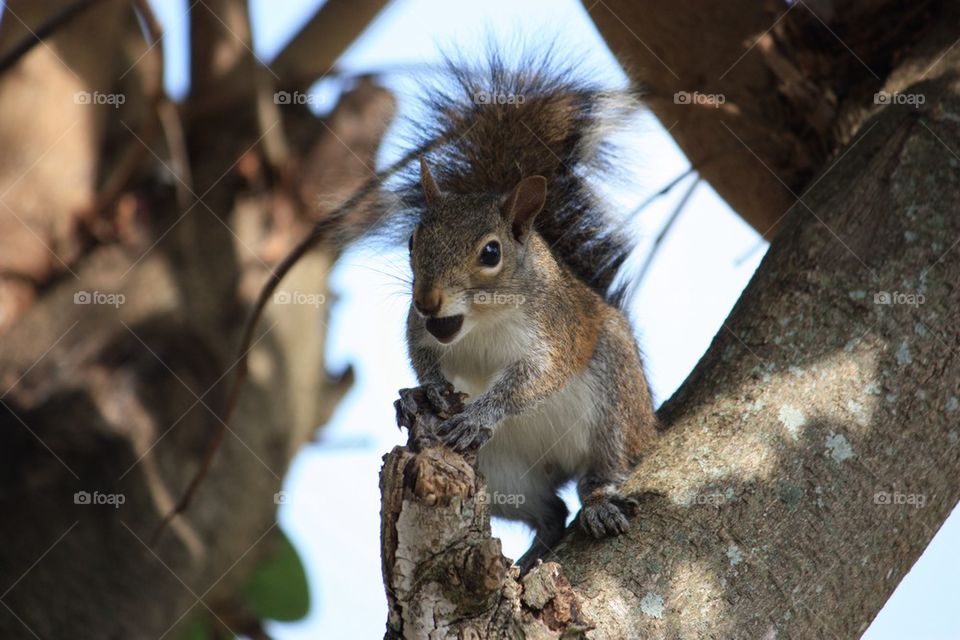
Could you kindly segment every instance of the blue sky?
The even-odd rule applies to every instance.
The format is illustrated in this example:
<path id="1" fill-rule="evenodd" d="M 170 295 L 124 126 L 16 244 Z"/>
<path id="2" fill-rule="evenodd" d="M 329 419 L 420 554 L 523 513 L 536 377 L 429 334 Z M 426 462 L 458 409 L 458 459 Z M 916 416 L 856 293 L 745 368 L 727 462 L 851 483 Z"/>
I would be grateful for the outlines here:
<path id="1" fill-rule="evenodd" d="M 357 382 L 317 444 L 307 446 L 297 457 L 284 484 L 291 500 L 280 509 L 280 522 L 303 556 L 314 593 L 311 615 L 304 622 L 271 626 L 271 634 L 280 640 L 332 637 L 382 637 L 386 613 L 379 562 L 379 491 L 377 486 L 381 455 L 403 440 L 393 421 L 392 402 L 396 389 L 416 384 L 403 347 L 403 319 L 409 299 L 403 286 L 388 274 L 404 277 L 407 267 L 404 253 L 377 256 L 352 250 L 343 258 L 331 280 L 338 295 L 329 330 L 329 365 L 334 371 L 349 362 L 357 368 Z M 701 184 L 666 239 L 636 297 L 632 314 L 657 402 L 668 397 L 699 359 L 763 256 L 767 245 L 706 186 Z M 341 68 L 358 71 L 437 61 L 440 50 L 455 45 L 464 52 L 478 51 L 488 33 L 528 38 L 550 33 L 565 50 L 598 70 L 599 77 L 616 85 L 626 81 L 577 0 L 473 1 L 395 0 L 340 60 Z M 960 585 L 960 518 L 953 515 L 864 636 L 870 640 L 909 638 L 943 639 L 960 637 L 960 612 L 954 604 Z M 644 116 L 624 144 L 629 152 L 629 179 L 608 193 L 618 207 L 631 208 L 687 169 L 688 163 L 655 118 Z M 320 2 L 316 0 L 260 1 L 252 2 L 257 55 L 268 62 Z M 166 28 L 168 88 L 175 97 L 183 94 L 187 84 L 185 0 L 152 0 Z M 686 182 L 645 211 L 634 227 L 641 242 L 638 259 L 642 258 L 686 186 Z M 518 556 L 530 539 L 523 527 L 494 522 L 494 533 L 502 538 L 506 555 Z M 417 77 L 395 76 L 386 81 L 398 93 L 401 116 L 416 98 Z M 317 86 L 321 106 L 334 103 L 341 88 L 335 80 Z M 397 156 L 400 129 L 389 132 L 383 159 Z M 343 490 L 343 477 L 352 478 L 349 492 Z"/>

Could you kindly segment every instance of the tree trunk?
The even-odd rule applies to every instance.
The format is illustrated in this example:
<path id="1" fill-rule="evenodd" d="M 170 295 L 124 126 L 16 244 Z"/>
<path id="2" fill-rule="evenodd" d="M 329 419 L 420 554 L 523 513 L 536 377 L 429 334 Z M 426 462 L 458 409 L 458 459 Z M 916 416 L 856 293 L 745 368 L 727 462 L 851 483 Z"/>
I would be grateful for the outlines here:
<path id="1" fill-rule="evenodd" d="M 241 587 L 276 542 L 277 493 L 290 458 L 332 411 L 353 380 L 349 371 L 331 375 L 324 370 L 325 324 L 332 298 L 325 282 L 336 253 L 329 249 L 308 255 L 284 283 L 258 332 L 235 418 L 192 507 L 154 541 L 153 535 L 196 471 L 223 415 L 225 389 L 236 373 L 237 347 L 250 304 L 269 272 L 308 228 L 369 177 L 381 138 L 393 114 L 393 97 L 370 82 L 359 83 L 322 122 L 302 105 L 275 100 L 269 74 L 252 59 L 244 1 L 208 0 L 192 7 L 192 91 L 185 105 L 174 105 L 161 96 L 161 43 L 149 48 L 128 2 L 98 2 L 31 51 L 0 78 L 0 332 L 0 577 L 0 638 L 175 638 L 181 625 L 202 612 L 223 632 L 245 630 L 253 613 L 238 605 Z M 7 52 L 68 2 L 8 2 L 0 29 L 0 52 Z"/>
<path id="2" fill-rule="evenodd" d="M 666 428 L 658 444 L 633 473 L 625 488 L 642 502 L 629 534 L 598 543 L 573 528 L 551 559 L 518 585 L 489 535 L 487 511 L 478 501 L 483 482 L 466 462 L 448 453 L 396 450 L 387 456 L 382 474 L 385 576 L 390 612 L 387 637 L 473 638 L 582 636 L 593 638 L 712 638 L 855 637 L 863 632 L 960 498 L 960 433 L 956 423 L 960 404 L 960 340 L 952 323 L 960 301 L 960 169 L 960 47 L 955 47 L 957 16 L 954 11 L 888 75 L 882 90 L 922 98 L 873 106 L 871 96 L 861 96 L 862 123 L 797 199 L 749 286 L 693 374 L 660 411 Z M 749 184 L 770 183 L 771 170 L 758 162 L 749 174 Z"/>

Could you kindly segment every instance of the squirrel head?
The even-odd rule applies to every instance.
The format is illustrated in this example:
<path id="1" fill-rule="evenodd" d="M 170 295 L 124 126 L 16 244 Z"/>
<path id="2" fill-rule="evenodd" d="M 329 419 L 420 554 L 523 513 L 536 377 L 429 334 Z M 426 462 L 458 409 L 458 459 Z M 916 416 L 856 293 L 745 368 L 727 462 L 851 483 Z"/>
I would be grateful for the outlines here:
<path id="1" fill-rule="evenodd" d="M 547 181 L 542 175 L 523 178 L 508 195 L 466 194 L 443 193 L 438 187 L 425 160 L 421 157 L 419 174 L 427 208 L 410 238 L 410 256 L 413 274 L 413 307 L 425 323 L 426 330 L 440 343 L 449 344 L 459 339 L 482 319 L 513 310 L 523 302 L 523 294 L 529 294 L 529 285 L 525 285 L 528 268 L 525 260 L 535 218 L 545 204 Z"/>

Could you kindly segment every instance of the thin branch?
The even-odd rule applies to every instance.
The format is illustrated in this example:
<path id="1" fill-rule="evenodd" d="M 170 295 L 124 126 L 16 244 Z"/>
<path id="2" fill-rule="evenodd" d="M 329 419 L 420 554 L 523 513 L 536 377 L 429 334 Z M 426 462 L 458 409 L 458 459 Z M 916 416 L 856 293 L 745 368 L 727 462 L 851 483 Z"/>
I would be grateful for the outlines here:
<path id="1" fill-rule="evenodd" d="M 291 41 L 276 57 L 270 66 L 279 79 L 280 89 L 307 88 L 318 78 L 328 75 L 341 55 L 367 27 L 387 4 L 389 0 L 328 0 L 317 11 Z"/>
<path id="2" fill-rule="evenodd" d="M 638 272 L 635 282 L 641 282 L 644 278 L 652 263 L 664 239 L 682 213 L 697 187 L 700 185 L 702 179 L 698 176 L 691 184 L 681 198 L 665 223 L 655 238 L 642 266 Z"/>
<path id="3" fill-rule="evenodd" d="M 692 164 L 687 170 L 672 180 L 659 190 L 644 200 L 629 214 L 629 218 L 632 218 L 639 214 L 657 199 L 667 194 L 678 184 L 684 179 L 698 170 Z"/>
<path id="4" fill-rule="evenodd" d="M 255 101 L 258 126 L 260 131 L 262 146 L 266 159 L 276 173 L 285 174 L 289 166 L 292 155 L 291 148 L 286 132 L 283 115 L 275 97 L 275 86 L 269 72 L 260 64 L 254 70 Z"/>
<path id="5" fill-rule="evenodd" d="M 763 236 L 758 234 L 758 241 L 745 252 L 739 256 L 734 261 L 734 266 L 738 268 L 742 266 L 754 255 L 765 246 L 768 242 Z"/>
<path id="6" fill-rule="evenodd" d="M 344 69 L 336 68 L 323 75 L 324 78 L 337 78 L 346 81 L 368 78 L 378 79 L 389 75 L 415 75 L 419 77 L 425 74 L 443 74 L 447 70 L 445 65 L 437 63 L 411 62 L 385 64 L 376 68 L 366 69 Z"/>
<path id="7" fill-rule="evenodd" d="M 134 8 L 144 24 L 148 41 L 151 51 L 156 51 L 158 73 L 152 78 L 153 84 L 147 89 L 150 96 L 159 96 L 163 94 L 163 74 L 164 70 L 162 41 L 163 35 L 162 26 L 147 0 L 132 0 Z"/>
<path id="8" fill-rule="evenodd" d="M 157 71 L 150 88 L 151 100 L 160 123 L 171 159 L 171 165 L 178 178 L 177 183 L 178 200 L 182 208 L 190 205 L 189 196 L 194 188 L 184 129 L 177 107 L 166 94 L 163 87 L 164 65 L 162 26 L 147 0 L 133 0 L 134 5 L 146 25 L 151 47 L 158 59 L 156 67 Z"/>

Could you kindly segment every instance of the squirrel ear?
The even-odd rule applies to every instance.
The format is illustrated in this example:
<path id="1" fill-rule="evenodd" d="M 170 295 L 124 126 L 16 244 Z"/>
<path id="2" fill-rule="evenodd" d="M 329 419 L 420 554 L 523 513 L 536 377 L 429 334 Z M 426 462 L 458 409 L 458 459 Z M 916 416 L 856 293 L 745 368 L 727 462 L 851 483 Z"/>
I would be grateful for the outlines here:
<path id="1" fill-rule="evenodd" d="M 442 195 L 431 173 L 425 158 L 421 155 L 420 160 L 420 173 L 421 183 L 426 201 L 428 205 L 434 204 L 439 200 Z"/>
<path id="2" fill-rule="evenodd" d="M 505 219 L 511 223 L 513 235 L 517 241 L 524 242 L 531 229 L 535 218 L 545 204 L 547 181 L 545 177 L 537 175 L 525 178 L 518 183 L 504 204 L 502 210 Z"/>

